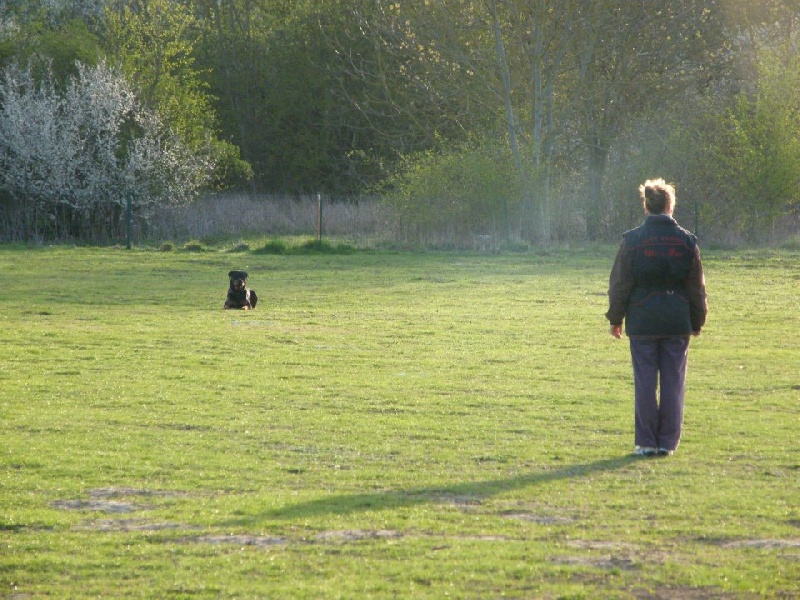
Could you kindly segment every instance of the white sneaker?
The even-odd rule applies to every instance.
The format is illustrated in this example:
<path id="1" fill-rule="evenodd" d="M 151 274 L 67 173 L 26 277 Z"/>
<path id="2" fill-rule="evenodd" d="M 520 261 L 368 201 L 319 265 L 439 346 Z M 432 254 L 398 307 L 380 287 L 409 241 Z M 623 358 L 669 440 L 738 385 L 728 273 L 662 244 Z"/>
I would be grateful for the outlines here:
<path id="1" fill-rule="evenodd" d="M 638 456 L 654 456 L 659 453 L 659 449 L 655 447 L 637 446 L 636 445 L 634 454 Z"/>
<path id="2" fill-rule="evenodd" d="M 674 451 L 663 448 L 659 448 L 658 450 L 658 454 L 662 456 L 670 456 L 674 454 Z"/>

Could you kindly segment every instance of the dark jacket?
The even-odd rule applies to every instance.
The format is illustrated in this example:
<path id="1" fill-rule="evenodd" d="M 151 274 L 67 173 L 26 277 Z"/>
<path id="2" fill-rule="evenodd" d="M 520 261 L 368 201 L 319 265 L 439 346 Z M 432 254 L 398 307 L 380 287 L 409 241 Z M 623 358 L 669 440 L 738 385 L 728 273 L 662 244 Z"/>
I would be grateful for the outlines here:
<path id="1" fill-rule="evenodd" d="M 689 335 L 700 332 L 706 320 L 707 306 L 703 269 L 696 237 L 684 229 L 669 215 L 648 215 L 642 225 L 624 234 L 609 280 L 609 309 L 606 316 L 612 325 L 619 325 L 625 320 L 626 335 L 633 336 Z"/>

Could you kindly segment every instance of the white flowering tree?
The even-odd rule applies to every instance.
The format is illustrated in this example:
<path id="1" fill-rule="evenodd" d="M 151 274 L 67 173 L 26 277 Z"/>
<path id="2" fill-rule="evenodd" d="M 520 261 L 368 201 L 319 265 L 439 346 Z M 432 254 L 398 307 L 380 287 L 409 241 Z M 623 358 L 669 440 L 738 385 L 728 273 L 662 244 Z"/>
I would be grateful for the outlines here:
<path id="1" fill-rule="evenodd" d="M 125 210 L 129 201 L 137 219 L 146 219 L 154 208 L 188 203 L 206 181 L 213 168 L 208 158 L 191 154 L 156 114 L 141 105 L 122 76 L 103 63 L 93 67 L 78 65 L 78 75 L 60 88 L 51 77 L 37 81 L 29 69 L 7 68 L 0 78 L 0 208 L 5 210 L 6 237 L 52 236 L 91 239 L 119 237 L 123 231 Z M 13 210 L 18 218 L 13 223 L 7 214 Z"/>

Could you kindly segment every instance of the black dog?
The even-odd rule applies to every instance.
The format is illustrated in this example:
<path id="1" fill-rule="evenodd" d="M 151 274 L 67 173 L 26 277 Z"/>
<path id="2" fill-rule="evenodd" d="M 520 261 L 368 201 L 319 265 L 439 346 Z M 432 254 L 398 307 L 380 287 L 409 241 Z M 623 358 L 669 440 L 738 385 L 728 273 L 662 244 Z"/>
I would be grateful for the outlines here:
<path id="1" fill-rule="evenodd" d="M 254 309 L 258 301 L 258 297 L 255 291 L 247 288 L 247 272 L 238 270 L 234 270 L 229 272 L 230 285 L 224 307 L 226 309 L 240 309 L 247 310 Z"/>

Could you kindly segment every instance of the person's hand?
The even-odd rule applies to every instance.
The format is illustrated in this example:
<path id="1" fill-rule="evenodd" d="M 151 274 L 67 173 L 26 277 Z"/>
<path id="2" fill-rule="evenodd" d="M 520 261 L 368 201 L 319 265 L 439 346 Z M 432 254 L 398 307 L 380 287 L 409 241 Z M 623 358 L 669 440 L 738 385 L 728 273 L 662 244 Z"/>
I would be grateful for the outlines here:
<path id="1" fill-rule="evenodd" d="M 614 338 L 619 339 L 622 337 L 622 326 L 620 325 L 613 325 L 613 323 L 610 327 L 610 333 Z"/>
<path id="2" fill-rule="evenodd" d="M 692 334 L 693 337 L 699 337 L 701 335 L 701 331 L 699 330 L 695 331 L 693 331 Z"/>

